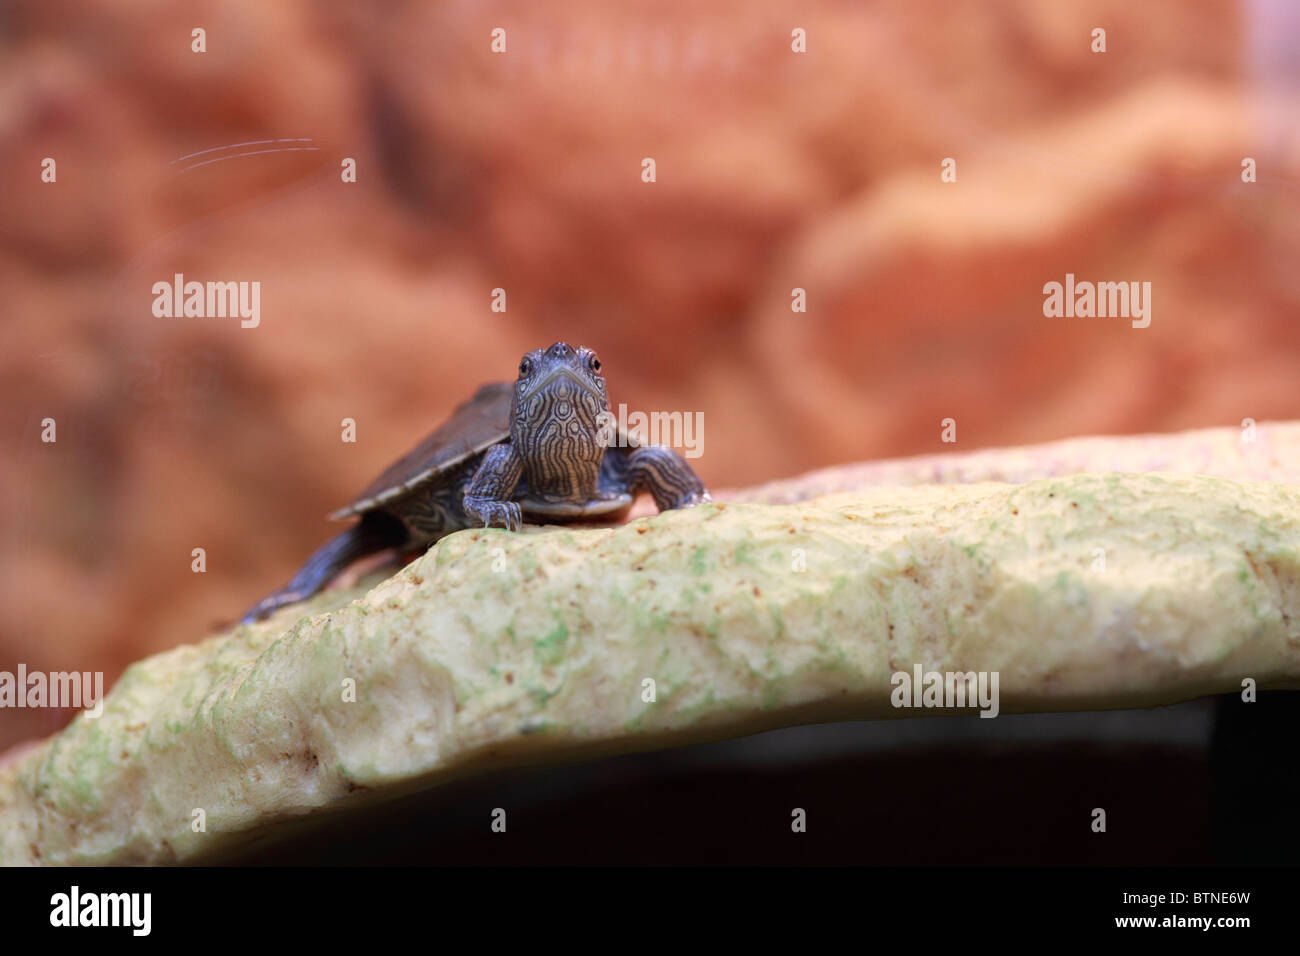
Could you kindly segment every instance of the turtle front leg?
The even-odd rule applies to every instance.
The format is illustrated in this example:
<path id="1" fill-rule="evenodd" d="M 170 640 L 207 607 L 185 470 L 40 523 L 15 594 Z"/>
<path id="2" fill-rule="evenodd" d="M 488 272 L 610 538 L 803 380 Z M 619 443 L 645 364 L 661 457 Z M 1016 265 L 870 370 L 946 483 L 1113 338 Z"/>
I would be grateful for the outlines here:
<path id="1" fill-rule="evenodd" d="M 680 454 L 668 447 L 657 445 L 637 447 L 629 455 L 625 479 L 630 493 L 635 494 L 641 491 L 649 491 L 660 511 L 683 508 L 712 500 L 703 483 Z"/>
<path id="2" fill-rule="evenodd" d="M 471 519 L 482 521 L 484 527 L 500 526 L 516 532 L 522 527 L 522 509 L 511 497 L 522 475 L 523 465 L 522 459 L 511 444 L 504 443 L 491 446 L 467 488 L 463 500 L 464 510 Z"/>

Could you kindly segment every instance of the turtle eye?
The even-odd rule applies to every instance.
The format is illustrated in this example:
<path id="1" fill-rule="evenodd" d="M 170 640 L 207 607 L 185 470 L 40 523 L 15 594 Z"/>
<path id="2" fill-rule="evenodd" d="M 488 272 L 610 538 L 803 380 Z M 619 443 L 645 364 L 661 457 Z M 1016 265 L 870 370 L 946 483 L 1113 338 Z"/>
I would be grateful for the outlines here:
<path id="1" fill-rule="evenodd" d="M 600 361 L 593 353 L 588 360 L 588 365 L 592 372 L 600 372 L 602 366 Z"/>
<path id="2" fill-rule="evenodd" d="M 519 365 L 519 375 L 522 377 L 526 377 L 532 372 L 532 363 L 528 358 L 524 358 Z"/>

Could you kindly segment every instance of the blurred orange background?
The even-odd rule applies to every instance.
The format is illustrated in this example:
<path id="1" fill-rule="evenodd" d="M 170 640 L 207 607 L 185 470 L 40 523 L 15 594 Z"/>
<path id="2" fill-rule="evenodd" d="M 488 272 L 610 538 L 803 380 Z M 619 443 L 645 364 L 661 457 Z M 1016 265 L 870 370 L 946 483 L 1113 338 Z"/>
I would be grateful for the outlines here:
<path id="1" fill-rule="evenodd" d="M 616 405 L 704 412 L 703 478 L 714 488 L 769 480 L 835 462 L 1108 433 L 1166 430 L 1300 416 L 1296 379 L 1300 292 L 1300 8 L 1283 0 L 804 2 L 448 2 L 19 0 L 0 13 L 0 278 L 4 293 L 0 484 L 0 670 L 104 670 L 109 683 L 138 656 L 203 637 L 284 580 L 335 529 L 324 520 L 483 381 L 511 378 L 522 351 L 560 339 L 599 349 Z M 151 286 L 178 273 L 188 280 L 261 282 L 261 325 L 248 330 L 232 319 L 155 318 Z M 1043 285 L 1072 273 L 1084 280 L 1152 282 L 1150 328 L 1115 319 L 1043 317 Z M 66 713 L 0 711 L 0 746 L 57 727 Z M 957 446 L 940 443 L 940 421 L 957 420 Z M 358 442 L 340 442 L 341 419 L 356 419 Z M 193 548 L 206 549 L 207 573 L 191 572 Z M 792 289 L 806 289 L 807 312 L 791 312 Z M 41 181 L 43 158 L 57 160 L 57 182 Z M 1258 182 L 1242 182 L 1243 158 L 1257 161 Z M 57 443 L 41 442 L 44 418 L 57 421 Z M 491 311 L 494 288 L 507 290 L 507 312 Z M 284 139 L 303 142 L 218 150 L 232 144 Z M 643 158 L 655 159 L 657 181 L 642 182 Z M 940 181 L 945 157 L 955 159 L 956 182 Z M 806 30 L 807 52 L 792 51 L 793 29 Z M 339 175 L 346 157 L 356 159 L 356 183 Z M 206 30 L 206 52 L 191 50 L 194 28 Z M 505 53 L 490 49 L 495 27 L 505 29 Z M 1092 51 L 1096 27 L 1106 30 L 1106 52 Z"/>

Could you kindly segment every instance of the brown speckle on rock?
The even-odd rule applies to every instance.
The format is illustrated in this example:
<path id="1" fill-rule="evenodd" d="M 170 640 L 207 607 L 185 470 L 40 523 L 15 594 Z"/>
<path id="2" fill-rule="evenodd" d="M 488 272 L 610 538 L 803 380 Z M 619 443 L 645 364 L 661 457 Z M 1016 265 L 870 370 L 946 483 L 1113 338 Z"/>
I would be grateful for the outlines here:
<path id="1" fill-rule="evenodd" d="M 505 675 L 505 679 L 508 684 L 513 684 L 513 673 L 508 671 Z"/>

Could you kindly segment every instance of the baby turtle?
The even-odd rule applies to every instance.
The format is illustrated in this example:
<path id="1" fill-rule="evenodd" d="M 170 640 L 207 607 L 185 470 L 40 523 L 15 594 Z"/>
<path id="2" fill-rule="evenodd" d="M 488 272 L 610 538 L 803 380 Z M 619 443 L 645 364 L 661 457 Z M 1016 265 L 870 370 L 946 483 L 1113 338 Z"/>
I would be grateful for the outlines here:
<path id="1" fill-rule="evenodd" d="M 518 530 L 526 518 L 552 523 L 594 518 L 612 520 L 626 512 L 639 492 L 648 490 L 660 511 L 690 506 L 711 500 L 705 486 L 683 458 L 671 448 L 641 443 L 611 427 L 605 381 L 595 351 L 558 342 L 548 348 L 532 350 L 521 359 L 516 382 L 487 384 L 417 447 L 388 468 L 348 506 L 329 516 L 335 520 L 359 515 L 359 521 L 314 552 L 290 583 L 249 609 L 242 622 L 259 620 L 279 607 L 310 598 L 356 559 L 390 548 L 405 552 L 420 551 L 450 532 L 482 524 Z"/>

